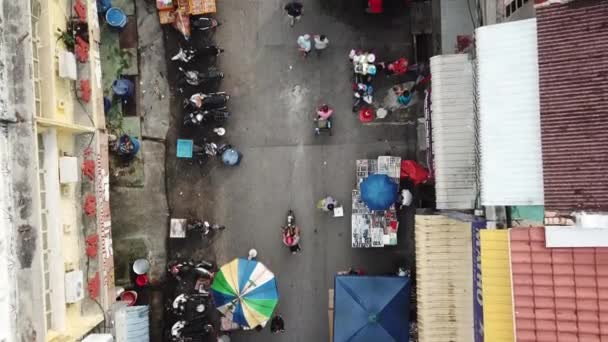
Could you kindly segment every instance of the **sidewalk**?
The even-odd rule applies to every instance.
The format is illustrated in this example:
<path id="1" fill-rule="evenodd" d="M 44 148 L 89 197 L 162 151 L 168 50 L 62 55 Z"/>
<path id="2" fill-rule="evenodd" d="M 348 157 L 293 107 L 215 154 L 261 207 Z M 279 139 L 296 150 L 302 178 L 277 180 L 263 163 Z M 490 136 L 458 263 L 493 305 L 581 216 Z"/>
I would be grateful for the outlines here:
<path id="1" fill-rule="evenodd" d="M 165 142 L 170 116 L 169 85 L 168 87 L 163 34 L 155 8 L 148 5 L 145 0 L 125 0 L 113 1 L 114 6 L 127 6 L 132 3 L 135 16 L 128 18 L 135 23 L 136 36 L 128 36 L 137 45 L 129 50 L 134 52 L 139 76 L 136 86 L 136 116 L 127 117 L 127 126 L 135 127 L 128 129 L 138 130 L 141 143 L 140 158 L 141 162 L 137 187 L 132 187 L 133 183 L 125 182 L 113 183 L 111 189 L 111 206 L 113 221 L 114 247 L 116 267 L 116 282 L 118 286 L 131 283 L 130 274 L 130 265 L 136 258 L 147 258 L 152 266 L 149 273 L 151 286 L 149 299 L 150 305 L 151 341 L 162 341 L 162 322 L 163 308 L 162 295 L 156 288 L 164 274 L 166 259 L 166 245 L 169 217 L 165 183 Z M 121 36 L 121 44 L 126 41 Z"/>

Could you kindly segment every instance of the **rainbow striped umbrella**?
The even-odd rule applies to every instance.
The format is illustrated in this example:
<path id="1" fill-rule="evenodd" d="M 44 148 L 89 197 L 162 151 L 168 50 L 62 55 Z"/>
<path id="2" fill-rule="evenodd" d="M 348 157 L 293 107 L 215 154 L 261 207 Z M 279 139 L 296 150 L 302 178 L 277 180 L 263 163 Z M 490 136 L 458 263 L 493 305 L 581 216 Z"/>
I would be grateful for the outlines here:
<path id="1" fill-rule="evenodd" d="M 227 318 L 244 327 L 253 328 L 259 325 L 264 326 L 271 316 L 278 302 L 278 291 L 275 276 L 262 262 L 238 258 L 222 266 L 216 275 L 211 287 L 212 293 L 216 308 Z"/>

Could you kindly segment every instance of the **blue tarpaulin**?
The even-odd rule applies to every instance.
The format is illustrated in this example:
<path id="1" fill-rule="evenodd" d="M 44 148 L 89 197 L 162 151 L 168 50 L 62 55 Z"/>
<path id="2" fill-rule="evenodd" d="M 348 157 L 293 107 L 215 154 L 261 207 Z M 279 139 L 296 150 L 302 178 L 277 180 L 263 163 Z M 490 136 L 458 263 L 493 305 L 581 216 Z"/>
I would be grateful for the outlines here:
<path id="1" fill-rule="evenodd" d="M 362 182 L 360 187 L 361 191 L 361 197 L 370 210 L 387 210 L 392 204 L 396 202 L 398 194 L 398 185 L 386 175 L 382 174 L 373 174 L 368 177 Z"/>
<path id="2" fill-rule="evenodd" d="M 409 342 L 409 314 L 410 292 L 410 279 L 406 277 L 374 276 L 336 276 L 335 280 L 334 301 L 334 342 Z"/>

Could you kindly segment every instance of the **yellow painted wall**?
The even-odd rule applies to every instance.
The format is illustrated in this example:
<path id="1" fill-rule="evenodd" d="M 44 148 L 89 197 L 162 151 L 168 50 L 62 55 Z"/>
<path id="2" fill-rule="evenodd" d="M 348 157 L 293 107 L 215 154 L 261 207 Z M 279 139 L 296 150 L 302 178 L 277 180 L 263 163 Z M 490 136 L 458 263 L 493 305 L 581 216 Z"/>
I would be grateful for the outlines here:
<path id="1" fill-rule="evenodd" d="M 61 224 L 63 231 L 62 248 L 62 254 L 64 259 L 64 263 L 72 263 L 75 269 L 79 268 L 79 261 L 81 253 L 83 247 L 80 241 L 81 237 L 78 233 L 82 228 L 79 224 L 79 216 L 82 213 L 77 209 L 80 205 L 78 198 L 81 191 L 79 182 L 75 184 L 67 184 L 61 185 L 61 199 L 60 203 L 61 217 Z M 57 136 L 60 158 L 63 153 L 70 155 L 74 155 L 74 137 L 70 132 L 58 131 Z"/>
<path id="2" fill-rule="evenodd" d="M 483 299 L 484 331 L 485 340 L 495 342 L 514 342 L 512 294 L 508 240 L 508 230 L 480 230 L 481 254 L 481 267 Z"/>
<path id="3" fill-rule="evenodd" d="M 92 91 L 90 102 L 82 106 L 76 97 L 75 90 L 78 86 L 78 81 L 66 80 L 58 76 L 58 56 L 66 48 L 58 39 L 61 30 L 65 30 L 71 11 L 72 0 L 40 0 L 41 14 L 33 35 L 38 37 L 37 47 L 38 71 L 40 82 L 40 88 L 37 95 L 41 98 L 41 115 L 45 120 L 40 120 L 36 131 L 41 132 L 48 128 L 57 127 L 57 146 L 60 156 L 64 153 L 75 155 L 75 135 L 96 127 L 101 128 L 105 126 L 102 99 L 102 91 L 96 78 L 96 69 L 99 65 L 98 60 L 98 47 L 92 42 L 99 41 L 99 30 L 96 26 L 97 14 L 91 5 L 96 0 L 87 0 L 90 44 L 90 55 L 88 64 L 78 64 L 79 71 L 78 76 L 90 79 Z M 86 261 L 82 257 L 85 248 L 82 233 L 81 217 L 82 211 L 81 184 L 63 185 L 59 204 L 61 220 L 60 224 L 62 264 L 61 269 L 70 264 L 76 269 L 86 270 Z M 103 320 L 101 311 L 83 315 L 83 303 L 89 300 L 85 292 L 85 299 L 78 303 L 66 305 L 56 310 L 65 310 L 65 328 L 61 331 L 47 331 L 44 337 L 45 341 L 61 342 L 78 340 Z M 87 112 L 93 119 L 93 123 L 85 116 Z M 70 229 L 66 231 L 65 225 L 70 225 Z"/>
<path id="4" fill-rule="evenodd" d="M 42 117 L 54 120 L 59 124 L 75 124 L 92 127 L 103 128 L 104 124 L 102 93 L 96 70 L 99 66 L 99 49 L 95 42 L 99 40 L 99 29 L 97 25 L 97 15 L 92 6 L 93 0 L 87 2 L 89 18 L 89 61 L 86 65 L 78 63 L 80 69 L 78 77 L 84 76 L 91 81 L 92 94 L 90 102 L 84 105 L 86 112 L 93 118 L 94 124 L 88 119 L 82 106 L 78 101 L 75 90 L 79 88 L 78 81 L 67 80 L 59 77 L 58 72 L 58 57 L 65 49 L 64 44 L 58 39 L 62 30 L 66 30 L 67 20 L 71 11 L 72 0 L 39 0 L 41 5 L 41 17 L 35 30 L 39 39 L 38 45 L 38 66 L 40 78 L 40 93 L 42 113 Z"/>
<path id="5" fill-rule="evenodd" d="M 63 79 L 58 76 L 58 56 L 60 52 L 66 50 L 62 42 L 57 40 L 61 30 L 65 30 L 71 9 L 69 0 L 40 0 L 42 10 L 38 29 L 39 45 L 39 63 L 41 87 L 42 115 L 45 117 L 60 121 L 69 123 L 73 122 L 74 94 L 72 81 Z"/>

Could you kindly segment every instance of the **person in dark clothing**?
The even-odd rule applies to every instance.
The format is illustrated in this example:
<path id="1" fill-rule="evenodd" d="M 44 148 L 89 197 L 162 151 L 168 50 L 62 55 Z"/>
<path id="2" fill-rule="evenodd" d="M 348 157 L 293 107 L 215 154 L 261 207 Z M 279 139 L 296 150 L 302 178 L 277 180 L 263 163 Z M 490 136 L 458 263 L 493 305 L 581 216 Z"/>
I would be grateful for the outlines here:
<path id="1" fill-rule="evenodd" d="M 299 20 L 302 14 L 303 10 L 303 6 L 304 5 L 299 2 L 295 1 L 291 1 L 285 5 L 284 9 L 290 19 L 290 26 L 293 27 L 295 23 L 296 20 Z"/>
<path id="2" fill-rule="evenodd" d="M 276 315 L 272 318 L 270 327 L 272 334 L 280 332 L 282 333 L 285 331 L 284 326 L 285 326 L 284 321 L 281 316 L 277 315 Z"/>

